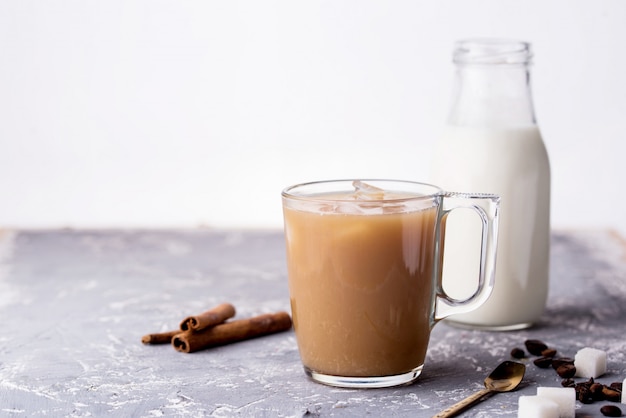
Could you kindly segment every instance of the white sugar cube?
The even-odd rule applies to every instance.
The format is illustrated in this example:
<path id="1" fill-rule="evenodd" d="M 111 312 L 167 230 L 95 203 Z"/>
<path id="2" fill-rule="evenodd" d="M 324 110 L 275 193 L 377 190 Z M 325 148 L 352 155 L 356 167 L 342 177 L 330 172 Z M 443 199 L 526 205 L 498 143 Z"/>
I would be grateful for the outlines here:
<path id="1" fill-rule="evenodd" d="M 575 388 L 553 387 L 537 387 L 537 396 L 549 399 L 557 403 L 559 412 L 559 418 L 575 418 L 576 396 Z"/>
<path id="2" fill-rule="evenodd" d="M 577 352 L 575 356 L 574 363 L 576 370 L 576 376 L 587 378 L 596 378 L 604 374 L 606 370 L 607 355 L 604 351 L 588 347 L 585 347 Z"/>
<path id="3" fill-rule="evenodd" d="M 626 379 L 624 379 L 623 383 L 623 387 L 621 401 L 622 404 L 626 404 L 626 390 L 623 389 L 626 389 Z"/>
<path id="4" fill-rule="evenodd" d="M 518 402 L 518 418 L 559 418 L 559 405 L 549 398 L 540 396 L 520 396 Z"/>

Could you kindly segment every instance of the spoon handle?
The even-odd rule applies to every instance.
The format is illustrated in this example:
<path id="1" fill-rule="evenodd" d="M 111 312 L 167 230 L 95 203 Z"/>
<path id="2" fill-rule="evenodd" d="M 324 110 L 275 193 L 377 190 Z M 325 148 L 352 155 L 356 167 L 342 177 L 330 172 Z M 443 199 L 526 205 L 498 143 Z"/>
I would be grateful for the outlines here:
<path id="1" fill-rule="evenodd" d="M 432 418 L 448 418 L 453 417 L 492 391 L 489 389 L 485 388 L 471 395 L 448 408 L 433 416 Z"/>

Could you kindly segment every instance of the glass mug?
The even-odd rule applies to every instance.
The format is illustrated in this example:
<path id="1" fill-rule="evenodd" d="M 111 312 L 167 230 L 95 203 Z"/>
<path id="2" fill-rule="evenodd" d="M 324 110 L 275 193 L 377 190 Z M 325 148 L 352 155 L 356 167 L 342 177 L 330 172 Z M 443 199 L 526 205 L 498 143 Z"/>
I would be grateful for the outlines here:
<path id="1" fill-rule="evenodd" d="M 423 367 L 432 327 L 440 320 L 452 314 L 469 312 L 484 303 L 493 289 L 497 239 L 499 196 L 483 194 L 461 194 L 446 192 L 433 185 L 408 181 L 384 180 L 336 180 L 301 184 L 285 188 L 282 193 L 290 301 L 298 348 L 306 374 L 315 381 L 332 386 L 369 388 L 388 387 L 411 383 L 417 379 Z M 441 279 L 442 249 L 446 215 L 456 208 L 468 208 L 477 212 L 482 222 L 480 269 L 477 289 L 467 300 L 457 300 L 447 295 Z"/>

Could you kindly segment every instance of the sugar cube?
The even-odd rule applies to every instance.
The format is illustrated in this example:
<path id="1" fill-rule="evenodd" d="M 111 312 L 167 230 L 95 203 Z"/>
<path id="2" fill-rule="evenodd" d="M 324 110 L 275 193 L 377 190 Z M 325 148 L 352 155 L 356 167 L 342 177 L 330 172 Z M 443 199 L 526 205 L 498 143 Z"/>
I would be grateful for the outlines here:
<path id="1" fill-rule="evenodd" d="M 559 412 L 559 418 L 575 418 L 576 396 L 575 388 L 555 387 L 537 387 L 537 396 L 549 399 L 557 403 Z"/>
<path id="2" fill-rule="evenodd" d="M 577 352 L 574 359 L 574 363 L 576 370 L 576 376 L 588 378 L 596 378 L 602 375 L 606 372 L 606 368 L 607 356 L 605 351 L 600 350 L 588 347 L 585 347 Z"/>
<path id="3" fill-rule="evenodd" d="M 623 383 L 623 387 L 621 401 L 622 404 L 626 404 L 626 379 L 624 379 Z"/>
<path id="4" fill-rule="evenodd" d="M 540 396 L 520 396 L 518 400 L 518 418 L 559 418 L 559 405 L 549 398 Z"/>

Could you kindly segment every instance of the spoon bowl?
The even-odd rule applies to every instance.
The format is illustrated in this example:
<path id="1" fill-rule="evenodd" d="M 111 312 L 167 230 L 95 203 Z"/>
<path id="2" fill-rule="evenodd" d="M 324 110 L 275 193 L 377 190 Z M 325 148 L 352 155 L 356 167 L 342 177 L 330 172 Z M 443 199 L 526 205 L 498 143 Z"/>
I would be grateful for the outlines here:
<path id="1" fill-rule="evenodd" d="M 514 390 L 521 382 L 525 373 L 525 365 L 521 363 L 510 361 L 504 361 L 493 370 L 486 378 L 484 382 L 485 388 L 466 398 L 436 415 L 432 418 L 447 418 L 455 416 L 485 396 L 494 392 L 506 392 Z"/>
<path id="2" fill-rule="evenodd" d="M 486 388 L 496 392 L 506 392 L 514 390 L 521 382 L 525 373 L 525 365 L 517 362 L 509 361 L 505 361 L 496 367 L 487 377 L 484 382 Z"/>

